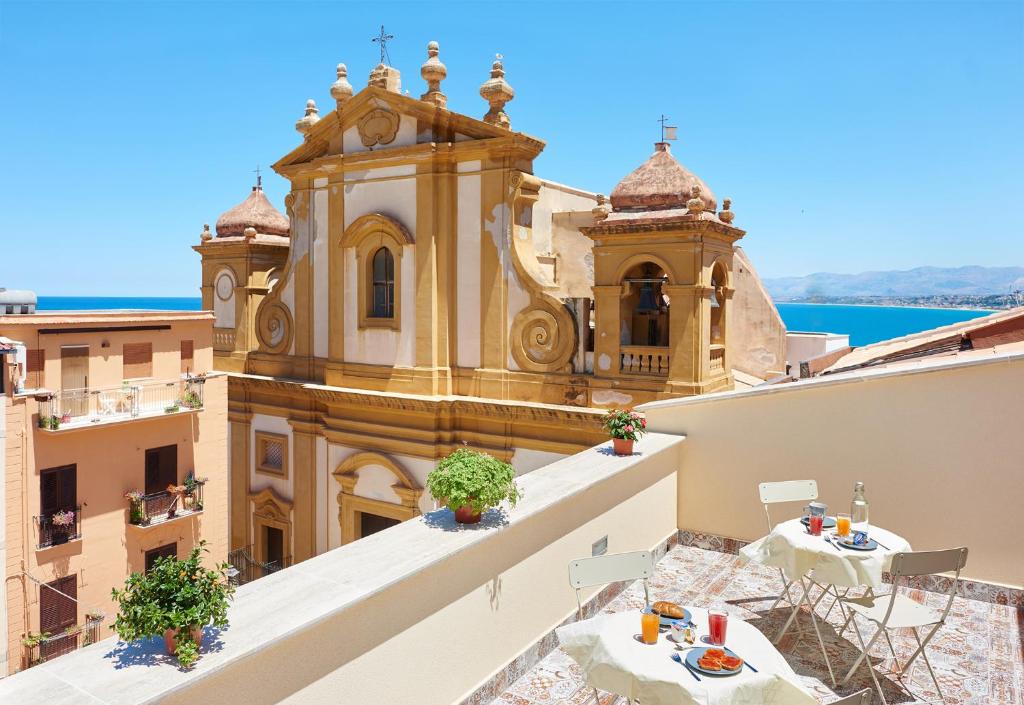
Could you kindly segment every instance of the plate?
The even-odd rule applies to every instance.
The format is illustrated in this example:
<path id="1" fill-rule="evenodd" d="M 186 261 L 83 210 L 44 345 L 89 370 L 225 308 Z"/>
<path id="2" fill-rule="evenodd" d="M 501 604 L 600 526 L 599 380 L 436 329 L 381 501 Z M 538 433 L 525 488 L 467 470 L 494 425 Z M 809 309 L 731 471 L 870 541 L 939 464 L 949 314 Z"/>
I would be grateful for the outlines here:
<path id="1" fill-rule="evenodd" d="M 741 672 L 743 668 L 743 663 L 738 669 L 730 670 L 711 671 L 701 668 L 698 664 L 698 659 L 702 658 L 709 648 L 722 648 L 720 647 L 700 647 L 702 648 L 691 649 L 687 654 L 685 660 L 688 665 L 700 673 L 709 676 L 728 676 L 735 675 Z M 739 656 L 734 652 L 727 648 L 723 648 L 727 655 L 734 656 Z"/>
<path id="2" fill-rule="evenodd" d="M 874 550 L 878 547 L 878 543 L 873 539 L 869 539 L 868 543 L 863 545 L 857 545 L 850 543 L 848 543 L 839 537 L 834 537 L 834 542 L 841 547 L 852 550 L 863 551 L 870 551 Z"/>
<path id="3" fill-rule="evenodd" d="M 683 617 L 679 618 L 663 616 L 659 614 L 659 618 L 660 626 L 664 627 L 669 626 L 676 621 L 682 621 L 686 623 L 690 623 L 692 619 L 692 614 L 685 608 L 683 608 Z"/>
<path id="4" fill-rule="evenodd" d="M 826 516 L 823 522 L 823 529 L 835 528 L 836 524 L 836 520 L 834 517 L 830 517 Z M 808 518 L 805 516 L 800 519 L 801 523 L 805 526 L 809 526 Z"/>

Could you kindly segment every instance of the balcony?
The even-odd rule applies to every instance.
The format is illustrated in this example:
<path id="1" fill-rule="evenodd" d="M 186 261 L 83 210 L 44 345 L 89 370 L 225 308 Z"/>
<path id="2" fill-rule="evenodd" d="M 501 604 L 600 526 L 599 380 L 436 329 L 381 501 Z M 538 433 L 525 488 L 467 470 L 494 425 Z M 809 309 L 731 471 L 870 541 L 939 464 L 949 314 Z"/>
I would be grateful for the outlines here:
<path id="1" fill-rule="evenodd" d="M 203 408 L 205 378 L 188 378 L 176 380 L 130 384 L 126 383 L 120 387 L 90 390 L 67 390 L 50 393 L 39 403 L 38 428 L 47 432 L 56 432 L 80 429 L 96 425 L 102 425 L 183 413 L 193 413 Z"/>
<path id="2" fill-rule="evenodd" d="M 670 366 L 669 348 L 665 347 L 651 346 L 621 346 L 620 351 L 620 372 L 630 374 L 649 376 L 667 376 Z"/>
<path id="3" fill-rule="evenodd" d="M 168 490 L 139 495 L 137 500 L 129 498 L 129 524 L 141 528 L 151 527 L 177 519 L 187 517 L 201 513 L 204 507 L 203 492 L 205 480 L 198 480 L 181 487 L 179 492 Z"/>
<path id="4" fill-rule="evenodd" d="M 244 548 L 234 550 L 229 553 L 228 562 L 237 572 L 233 577 L 233 582 L 237 585 L 243 585 L 258 579 L 275 573 L 293 564 L 291 557 L 285 557 L 279 561 L 271 561 L 265 562 L 256 560 L 253 556 L 252 545 Z"/>
<path id="5" fill-rule="evenodd" d="M 76 507 L 71 510 L 62 511 L 47 515 L 34 517 L 34 521 L 37 531 L 37 549 L 43 549 L 81 539 L 81 507 Z"/>
<path id="6" fill-rule="evenodd" d="M 29 668 L 66 654 L 99 641 L 102 623 L 105 616 L 101 614 L 87 620 L 83 625 L 77 625 L 57 634 L 32 635 L 22 640 L 24 667 Z"/>
<path id="7" fill-rule="evenodd" d="M 772 636 L 783 613 L 767 609 L 780 588 L 777 571 L 739 562 L 736 550 L 767 532 L 756 483 L 767 480 L 815 478 L 822 499 L 836 508 L 848 504 L 854 480 L 866 481 L 873 522 L 899 532 L 917 551 L 965 545 L 971 552 L 952 611 L 928 649 L 950 704 L 1021 702 L 1024 547 L 1015 528 L 1023 491 L 1018 460 L 1024 456 L 1024 436 L 1017 428 L 1024 411 L 1024 355 L 1017 352 L 905 371 L 885 370 L 646 404 L 650 434 L 639 441 L 633 456 L 616 457 L 605 443 L 519 477 L 523 498 L 513 510 L 489 513 L 475 526 L 457 526 L 446 510 L 429 513 L 243 585 L 229 609 L 230 629 L 207 630 L 201 660 L 187 673 L 175 667 L 156 640 L 86 649 L 0 682 L 0 701 L 39 705 L 87 699 L 91 702 L 336 702 L 405 705 L 566 705 L 593 702 L 578 668 L 560 649 L 552 628 L 575 619 L 576 601 L 567 576 L 568 561 L 587 556 L 607 539 L 607 551 L 652 550 L 658 559 L 650 598 L 725 610 Z M 797 645 L 793 631 L 778 646 L 808 692 L 826 704 L 860 686 L 868 673 L 863 667 L 846 687 L 831 687 L 806 614 L 799 620 L 810 640 Z M 584 592 L 585 612 L 636 610 L 642 595 L 637 585 L 617 584 Z M 848 664 L 859 646 L 830 619 L 822 631 L 835 665 Z M 871 659 L 890 703 L 910 701 L 896 694 L 896 677 L 884 674 L 889 647 L 881 640 Z M 937 583 L 923 582 L 905 593 L 918 603 L 938 604 Z M 904 659 L 909 635 L 900 634 L 893 644 Z M 624 702 L 603 692 L 601 705 Z M 912 686 L 928 680 L 921 665 Z"/>

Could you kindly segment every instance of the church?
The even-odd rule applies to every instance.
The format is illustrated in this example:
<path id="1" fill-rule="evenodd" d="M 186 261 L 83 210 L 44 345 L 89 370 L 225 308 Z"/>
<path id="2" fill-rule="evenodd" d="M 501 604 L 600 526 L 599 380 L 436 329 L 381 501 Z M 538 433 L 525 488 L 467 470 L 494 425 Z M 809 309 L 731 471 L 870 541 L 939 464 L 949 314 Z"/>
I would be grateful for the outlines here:
<path id="1" fill-rule="evenodd" d="M 434 41 L 420 70 L 425 91 L 417 98 L 402 90 L 400 71 L 383 61 L 371 70 L 365 87 L 355 90 L 342 63 L 330 88 L 333 107 L 323 116 L 312 99 L 295 126 L 302 141 L 272 166 L 291 186 L 281 214 L 264 195 L 259 180 L 247 198 L 200 233 L 203 308 L 214 312 L 214 366 L 234 374 L 229 379 L 230 548 L 251 550 L 256 560 L 280 565 L 300 561 L 435 508 L 423 485 L 436 461 L 462 444 L 491 453 L 524 473 L 605 440 L 600 421 L 605 409 L 750 385 L 785 373 L 785 328 L 739 242 L 743 238 L 728 199 L 720 200 L 706 183 L 676 160 L 665 141 L 605 196 L 542 179 L 532 166 L 546 145 L 541 139 L 514 130 L 508 104 L 516 96 L 499 58 L 480 88 L 480 118 L 449 110 L 442 84 L 448 73 Z"/>

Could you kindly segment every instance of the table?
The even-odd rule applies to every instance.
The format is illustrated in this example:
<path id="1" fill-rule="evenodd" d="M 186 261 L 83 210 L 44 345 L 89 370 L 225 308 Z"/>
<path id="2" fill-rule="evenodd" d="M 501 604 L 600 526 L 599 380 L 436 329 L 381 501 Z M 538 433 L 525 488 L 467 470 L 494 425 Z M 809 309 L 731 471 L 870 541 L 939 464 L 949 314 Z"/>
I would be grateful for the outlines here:
<path id="1" fill-rule="evenodd" d="M 910 544 L 900 536 L 879 527 L 869 526 L 869 538 L 879 541 L 879 547 L 872 551 L 860 551 L 838 547 L 825 539 L 835 530 L 823 530 L 821 536 L 812 536 L 798 518 L 777 525 L 769 535 L 739 550 L 743 559 L 782 569 L 787 579 L 801 584 L 802 592 L 789 617 L 776 638 L 777 643 L 793 622 L 802 602 L 810 608 L 812 623 L 834 685 L 835 680 L 815 616 L 815 606 L 830 589 L 838 600 L 838 588 L 866 587 L 872 589 L 882 584 L 882 575 L 890 566 L 894 554 L 911 550 Z M 816 583 L 826 591 L 812 604 L 809 597 L 810 587 Z"/>
<path id="2" fill-rule="evenodd" d="M 590 685 L 632 699 L 638 699 L 644 705 L 752 705 L 770 702 L 774 705 L 816 705 L 817 700 L 800 686 L 798 678 L 788 664 L 767 638 L 751 625 L 735 617 L 729 616 L 726 645 L 757 668 L 757 673 L 745 667 L 740 674 L 725 677 L 703 676 L 698 683 L 686 668 L 670 658 L 674 652 L 685 658 L 686 651 L 677 651 L 675 642 L 668 639 L 668 632 L 660 634 L 657 644 L 649 645 L 639 642 L 640 614 L 638 610 L 595 617 L 556 629 L 561 648 L 581 666 Z M 707 634 L 708 614 L 706 609 L 689 607 L 699 636 L 694 646 L 705 646 L 699 639 Z"/>

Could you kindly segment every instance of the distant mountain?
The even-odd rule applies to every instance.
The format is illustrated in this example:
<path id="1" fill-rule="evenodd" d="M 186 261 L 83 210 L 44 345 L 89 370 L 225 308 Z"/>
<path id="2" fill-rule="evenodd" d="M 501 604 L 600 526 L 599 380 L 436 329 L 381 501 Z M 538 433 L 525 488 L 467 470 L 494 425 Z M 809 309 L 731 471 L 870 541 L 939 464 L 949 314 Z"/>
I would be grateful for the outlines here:
<path id="1" fill-rule="evenodd" d="M 764 285 L 776 300 L 813 299 L 858 296 L 892 297 L 898 296 L 986 295 L 1005 294 L 1014 289 L 1024 289 L 1024 267 L 997 267 L 966 266 L 955 268 L 921 267 L 903 271 L 883 271 L 852 274 L 817 273 L 799 277 L 785 277 L 764 279 Z"/>

